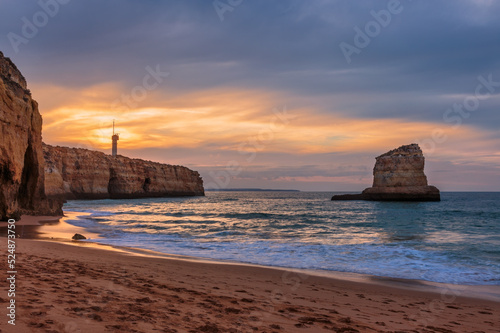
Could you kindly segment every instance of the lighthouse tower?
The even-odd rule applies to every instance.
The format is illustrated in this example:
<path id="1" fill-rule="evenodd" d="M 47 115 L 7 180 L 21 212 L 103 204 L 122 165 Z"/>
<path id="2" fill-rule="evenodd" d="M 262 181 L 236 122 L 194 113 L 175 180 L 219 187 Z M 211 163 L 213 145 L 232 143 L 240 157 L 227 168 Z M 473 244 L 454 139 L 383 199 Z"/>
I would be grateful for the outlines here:
<path id="1" fill-rule="evenodd" d="M 117 146 L 119 138 L 119 133 L 115 133 L 115 122 L 113 119 L 113 127 L 112 144 L 112 156 L 117 156 Z"/>

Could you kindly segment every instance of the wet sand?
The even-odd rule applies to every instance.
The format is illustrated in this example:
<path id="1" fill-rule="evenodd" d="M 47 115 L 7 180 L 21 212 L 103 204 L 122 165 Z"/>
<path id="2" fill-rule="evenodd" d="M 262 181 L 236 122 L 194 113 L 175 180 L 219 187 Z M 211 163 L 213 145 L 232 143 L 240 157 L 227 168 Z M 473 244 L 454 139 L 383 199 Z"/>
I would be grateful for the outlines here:
<path id="1" fill-rule="evenodd" d="M 16 239 L 16 326 L 7 325 L 5 313 L 0 324 L 1 332 L 267 332 L 495 332 L 500 332 L 500 302 L 470 297 L 469 287 L 431 288 L 422 282 L 365 277 L 359 281 L 319 276 L 307 272 L 228 263 L 219 263 L 146 255 L 141 251 L 116 250 L 87 242 L 69 242 L 70 237 L 81 229 L 65 224 L 64 220 L 26 229 L 23 237 Z M 5 255 L 0 266 L 5 275 L 7 268 L 7 240 L 4 235 L 0 240 L 0 247 Z M 9 300 L 4 292 L 0 300 L 4 306 Z M 52 238 L 69 243 L 47 241 Z M 24 238 L 36 236 L 38 240 Z"/>

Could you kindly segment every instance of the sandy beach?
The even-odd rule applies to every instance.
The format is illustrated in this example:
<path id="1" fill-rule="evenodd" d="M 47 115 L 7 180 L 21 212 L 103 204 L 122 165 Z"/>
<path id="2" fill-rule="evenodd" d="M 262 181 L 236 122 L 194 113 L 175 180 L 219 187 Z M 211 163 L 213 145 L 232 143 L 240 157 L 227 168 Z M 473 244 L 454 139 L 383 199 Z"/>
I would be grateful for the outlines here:
<path id="1" fill-rule="evenodd" d="M 70 235 L 81 230 L 64 222 L 36 223 L 43 218 L 17 225 L 17 231 L 23 226 L 24 236 L 16 240 L 16 326 L 8 325 L 5 314 L 0 327 L 2 332 L 255 332 L 500 332 L 500 302 L 486 299 L 472 298 L 466 288 L 428 290 L 416 282 L 383 279 L 368 279 L 361 281 L 318 276 L 300 271 L 227 263 L 220 263 L 157 256 L 138 251 L 119 250 L 86 242 L 70 242 Z M 4 235 L 0 242 L 4 257 L 0 265 L 3 272 L 7 271 L 7 239 Z M 9 301 L 5 292 L 1 297 L 4 310 Z"/>

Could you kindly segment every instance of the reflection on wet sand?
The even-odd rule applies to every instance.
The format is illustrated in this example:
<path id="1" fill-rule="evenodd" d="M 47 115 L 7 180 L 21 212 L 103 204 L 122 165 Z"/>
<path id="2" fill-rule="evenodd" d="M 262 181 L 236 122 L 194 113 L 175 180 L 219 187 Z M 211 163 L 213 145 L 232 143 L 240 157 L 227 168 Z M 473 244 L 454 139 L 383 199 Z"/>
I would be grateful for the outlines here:
<path id="1" fill-rule="evenodd" d="M 78 216 L 86 215 L 87 213 L 68 212 L 62 217 L 54 217 L 46 216 L 42 217 L 30 216 L 23 216 L 20 221 L 16 221 L 16 234 L 17 238 L 30 239 L 47 239 L 59 241 L 70 241 L 75 233 L 83 234 L 88 239 L 100 238 L 98 234 L 89 232 L 84 228 L 72 225 L 67 222 L 69 220 L 74 220 L 78 218 Z M 0 236 L 5 237 L 7 234 L 7 224 L 2 222 L 0 225 Z"/>

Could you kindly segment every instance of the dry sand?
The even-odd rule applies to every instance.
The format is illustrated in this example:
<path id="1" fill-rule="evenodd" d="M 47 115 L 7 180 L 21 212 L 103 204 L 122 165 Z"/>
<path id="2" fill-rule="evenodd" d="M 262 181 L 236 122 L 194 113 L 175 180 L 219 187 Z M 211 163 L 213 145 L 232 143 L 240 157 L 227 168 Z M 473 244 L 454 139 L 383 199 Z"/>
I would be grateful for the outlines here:
<path id="1" fill-rule="evenodd" d="M 6 306 L 9 300 L 5 292 L 1 296 L 4 312 L 0 326 L 2 332 L 250 332 L 500 332 L 500 302 L 463 297 L 468 290 L 454 289 L 443 289 L 439 292 L 421 291 L 420 283 L 402 282 L 398 280 L 371 280 L 365 277 L 365 283 L 312 275 L 301 272 L 253 266 L 147 256 L 109 249 L 89 243 L 76 242 L 72 245 L 43 240 L 16 239 L 16 326 L 7 325 Z M 41 229 L 30 230 L 27 234 L 50 238 L 47 230 L 65 229 L 67 234 L 56 238 L 67 238 L 74 230 L 61 222 Z M 1 237 L 0 248 L 5 255 L 1 262 L 0 268 L 5 276 L 7 269 L 7 238 Z"/>

